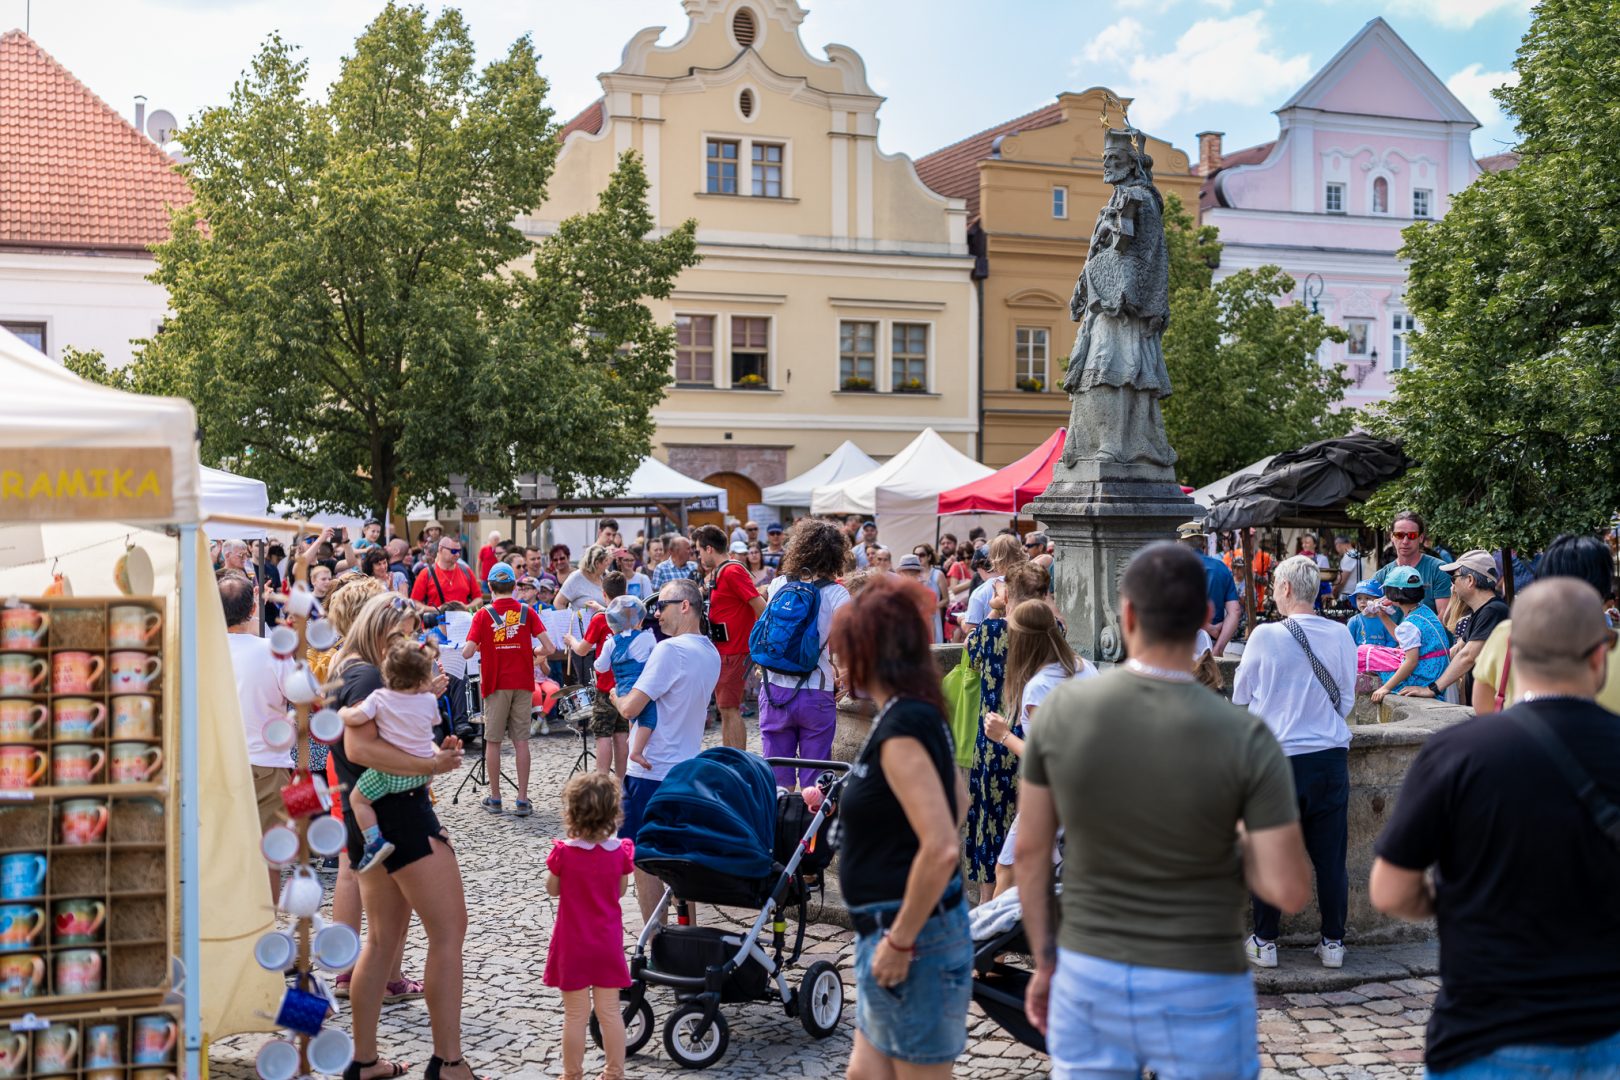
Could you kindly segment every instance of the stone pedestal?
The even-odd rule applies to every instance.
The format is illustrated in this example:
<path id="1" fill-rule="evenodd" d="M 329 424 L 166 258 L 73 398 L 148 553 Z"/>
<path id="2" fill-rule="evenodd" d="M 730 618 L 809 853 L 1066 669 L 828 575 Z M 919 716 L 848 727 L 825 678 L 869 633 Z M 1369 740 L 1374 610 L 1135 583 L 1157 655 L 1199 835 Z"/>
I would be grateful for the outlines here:
<path id="1" fill-rule="evenodd" d="M 1047 492 L 1028 506 L 1027 512 L 1043 524 L 1055 547 L 1054 582 L 1056 601 L 1067 623 L 1069 644 L 1080 654 L 1094 661 L 1119 661 L 1124 655 L 1118 620 L 1118 590 L 1125 567 L 1136 550 L 1156 541 L 1174 540 L 1176 527 L 1195 517 L 1196 505 L 1183 492 L 1171 469 L 1148 465 L 1124 465 L 1082 460 L 1074 465 L 1059 464 Z"/>

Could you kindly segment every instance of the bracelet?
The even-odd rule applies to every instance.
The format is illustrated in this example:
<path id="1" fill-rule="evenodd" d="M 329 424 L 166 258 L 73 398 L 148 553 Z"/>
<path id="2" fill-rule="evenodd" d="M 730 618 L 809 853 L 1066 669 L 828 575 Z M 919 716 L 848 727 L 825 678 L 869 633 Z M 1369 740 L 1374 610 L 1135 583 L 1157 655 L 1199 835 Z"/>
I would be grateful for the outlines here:
<path id="1" fill-rule="evenodd" d="M 903 947 L 894 943 L 889 932 L 885 931 L 883 936 L 883 940 L 891 949 L 909 955 L 914 954 L 916 947 L 915 941 L 910 947 Z"/>

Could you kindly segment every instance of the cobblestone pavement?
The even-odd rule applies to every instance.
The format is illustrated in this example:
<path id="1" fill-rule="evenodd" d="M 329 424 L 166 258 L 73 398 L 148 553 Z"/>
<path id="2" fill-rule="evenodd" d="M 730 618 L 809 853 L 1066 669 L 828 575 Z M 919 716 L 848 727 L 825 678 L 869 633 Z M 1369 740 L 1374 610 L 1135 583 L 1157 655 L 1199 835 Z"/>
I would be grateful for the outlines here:
<path id="1" fill-rule="evenodd" d="M 450 800 L 462 773 L 436 781 L 439 814 L 456 847 L 469 901 L 463 1022 L 463 1050 L 481 1077 L 552 1078 L 560 1074 L 561 1003 L 559 994 L 540 983 L 556 902 L 545 896 L 543 862 L 552 838 L 561 835 L 557 795 L 578 753 L 578 740 L 556 734 L 534 739 L 533 816 L 525 819 L 483 812 L 470 784 L 456 806 Z M 1265 1076 L 1341 1080 L 1418 1074 L 1423 1025 L 1434 987 L 1428 979 L 1371 985 L 1348 992 L 1261 998 L 1260 1025 Z M 725 1006 L 732 1041 L 726 1057 L 703 1075 L 721 1078 L 841 1077 L 849 1054 L 854 1010 L 849 969 L 853 947 L 850 932 L 831 925 L 810 925 L 801 970 L 816 958 L 836 959 L 845 977 L 846 1004 L 839 1030 L 819 1043 L 773 1005 Z M 970 1016 L 969 1046 L 955 1073 L 971 1080 L 1012 1080 L 1046 1074 L 1045 1058 L 1014 1041 L 975 1008 Z M 381 1041 L 386 1056 L 409 1065 L 417 1076 L 431 1054 L 426 1008 L 418 1001 L 384 1006 Z M 653 990 L 656 1031 L 642 1052 L 629 1060 L 630 1077 L 696 1076 L 670 1062 L 661 1044 L 662 1024 L 673 1000 L 667 990 Z M 264 1035 L 241 1035 L 212 1045 L 209 1074 L 222 1080 L 252 1080 L 254 1057 Z M 420 975 L 426 939 L 414 925 L 406 949 L 406 972 Z M 624 901 L 627 942 L 641 929 L 633 896 Z M 591 1046 L 586 1059 L 587 1077 L 600 1068 L 601 1057 Z M 512 775 L 511 748 L 506 748 L 506 773 Z M 708 908 L 702 920 L 712 923 L 715 909 Z"/>

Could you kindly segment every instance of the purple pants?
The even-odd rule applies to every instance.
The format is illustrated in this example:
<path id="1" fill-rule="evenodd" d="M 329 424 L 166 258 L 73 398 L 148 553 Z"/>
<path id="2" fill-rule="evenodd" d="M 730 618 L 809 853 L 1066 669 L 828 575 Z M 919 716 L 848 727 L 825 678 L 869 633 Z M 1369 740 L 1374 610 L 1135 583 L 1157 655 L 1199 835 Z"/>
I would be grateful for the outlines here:
<path id="1" fill-rule="evenodd" d="M 791 757 L 826 760 L 831 752 L 836 726 L 836 710 L 834 694 L 830 690 L 784 687 L 772 684 L 768 679 L 762 684 L 759 706 L 761 741 L 765 757 Z M 795 768 L 775 766 L 774 771 L 778 785 L 791 788 L 795 783 Z M 807 787 L 813 784 L 821 770 L 806 768 L 798 770 L 800 786 Z"/>

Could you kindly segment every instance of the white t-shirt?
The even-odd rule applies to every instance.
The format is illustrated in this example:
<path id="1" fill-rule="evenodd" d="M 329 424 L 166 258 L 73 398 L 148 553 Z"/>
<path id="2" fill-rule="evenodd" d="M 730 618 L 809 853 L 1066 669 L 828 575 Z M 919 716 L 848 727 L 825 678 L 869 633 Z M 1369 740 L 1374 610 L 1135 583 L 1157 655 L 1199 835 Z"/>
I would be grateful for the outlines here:
<path id="1" fill-rule="evenodd" d="M 596 672 L 603 673 L 610 671 L 613 654 L 616 648 L 617 639 L 623 637 L 626 633 L 635 635 L 630 642 L 628 647 L 630 658 L 639 663 L 645 663 L 650 657 L 656 641 L 654 633 L 648 629 L 636 629 L 611 636 L 604 644 L 594 661 L 593 668 Z M 627 692 L 621 688 L 616 688 L 616 692 L 623 694 Z M 634 689 L 641 686 L 639 681 Z"/>
<path id="2" fill-rule="evenodd" d="M 559 600 L 566 600 L 568 608 L 579 608 L 583 600 L 590 599 L 602 606 L 606 606 L 606 598 L 600 583 L 590 581 L 582 571 L 576 570 L 567 577 L 558 594 Z"/>
<path id="3" fill-rule="evenodd" d="M 272 719 L 285 718 L 288 706 L 281 687 L 282 675 L 293 661 L 277 659 L 271 651 L 268 640 L 253 634 L 227 634 L 250 764 L 262 767 L 291 768 L 291 760 L 288 749 L 277 750 L 265 745 L 262 733 L 263 725 Z"/>
<path id="4" fill-rule="evenodd" d="M 1346 721 L 1355 703 L 1356 647 L 1346 625 L 1312 614 L 1291 617 L 1304 631 L 1314 653 L 1338 686 L 1339 704 L 1336 710 L 1300 645 L 1283 623 L 1260 624 L 1251 632 L 1234 677 L 1232 701 L 1261 716 L 1288 756 L 1348 746 L 1352 737 Z"/>
<path id="5" fill-rule="evenodd" d="M 987 578 L 971 594 L 962 622 L 966 624 L 977 625 L 987 621 L 995 584 L 1003 580 L 1002 576 L 996 575 Z"/>
<path id="6" fill-rule="evenodd" d="M 657 726 L 652 732 L 643 752 L 652 767 L 647 769 L 634 762 L 628 763 L 627 774 L 640 778 L 662 781 L 671 768 L 701 752 L 704 726 L 709 699 L 719 679 L 721 660 L 715 646 L 705 635 L 694 633 L 667 638 L 655 645 L 635 687 L 657 704 Z"/>
<path id="7" fill-rule="evenodd" d="M 869 565 L 869 559 L 865 543 L 858 543 L 855 549 L 856 562 L 858 569 L 866 569 Z M 885 545 L 881 544 L 876 544 L 877 549 L 887 552 L 891 550 Z"/>
<path id="8" fill-rule="evenodd" d="M 1088 679 L 1100 674 L 1095 666 L 1080 660 L 1081 666 L 1071 674 L 1059 663 L 1051 663 L 1039 670 L 1028 682 L 1023 689 L 1021 702 L 1023 714 L 1024 736 L 1027 740 L 1036 709 L 1042 701 L 1054 688 L 1071 679 Z"/>
<path id="9" fill-rule="evenodd" d="M 1340 561 L 1339 568 L 1340 573 L 1349 575 L 1343 588 L 1338 591 L 1340 595 L 1346 597 L 1351 596 L 1356 585 L 1362 577 L 1362 568 L 1366 560 L 1357 550 L 1353 549 L 1343 555 Z"/>
<path id="10" fill-rule="evenodd" d="M 418 757 L 431 758 L 436 750 L 432 739 L 433 729 L 440 719 L 436 698 L 429 692 L 402 692 L 383 687 L 373 691 L 358 706 L 367 716 L 376 721 L 379 734 L 386 742 L 403 751 Z"/>
<path id="11" fill-rule="evenodd" d="M 830 656 L 829 643 L 831 626 L 835 612 L 852 599 L 844 585 L 834 582 L 821 587 L 817 623 L 817 635 L 822 647 L 817 670 L 804 679 L 803 688 L 831 691 L 835 685 L 835 673 Z M 801 685 L 799 676 L 765 671 L 765 677 L 773 685 L 794 688 Z M 767 590 L 767 605 L 788 579 L 779 578 L 771 582 Z"/>
<path id="12" fill-rule="evenodd" d="M 1197 632 L 1193 656 L 1195 662 L 1202 657 L 1205 652 L 1212 652 L 1214 643 L 1213 638 L 1201 627 Z"/>
<path id="13" fill-rule="evenodd" d="M 643 600 L 650 600 L 653 596 L 652 584 L 649 577 L 644 573 L 637 571 L 627 577 L 627 594 Z"/>
<path id="14" fill-rule="evenodd" d="M 1395 625 L 1395 637 L 1399 648 L 1403 650 L 1421 649 L 1422 643 L 1422 635 L 1420 626 L 1414 620 L 1408 620 Z"/>

